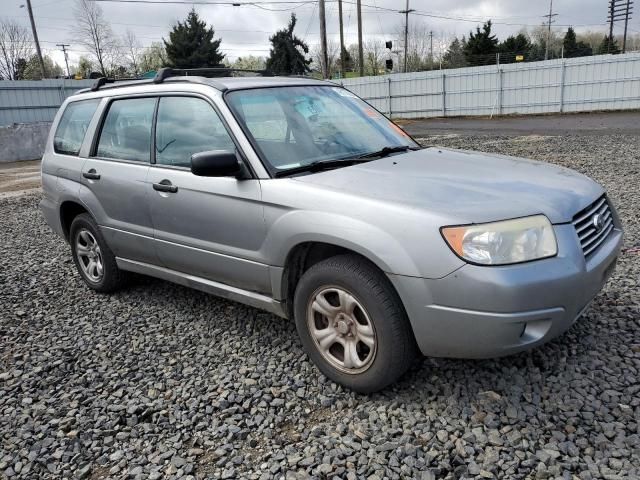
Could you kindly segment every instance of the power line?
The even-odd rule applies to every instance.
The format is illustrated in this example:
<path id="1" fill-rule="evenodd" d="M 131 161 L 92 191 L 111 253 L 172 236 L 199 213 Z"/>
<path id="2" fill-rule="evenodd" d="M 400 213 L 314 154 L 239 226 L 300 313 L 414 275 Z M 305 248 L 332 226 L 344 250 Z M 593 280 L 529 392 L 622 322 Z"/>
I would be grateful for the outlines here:
<path id="1" fill-rule="evenodd" d="M 183 5 L 218 5 L 238 7 L 243 6 L 253 6 L 272 5 L 291 4 L 304 5 L 317 3 L 317 0 L 275 0 L 257 1 L 245 2 L 231 1 L 197 0 L 187 1 L 189 2 L 178 0 L 90 0 L 96 2 L 121 3 L 135 3 Z"/>
<path id="2" fill-rule="evenodd" d="M 239 6 L 256 6 L 256 4 L 297 4 L 301 6 L 317 5 L 317 0 L 306 0 L 294 1 L 279 0 L 256 2 L 238 2 L 203 0 L 192 2 L 173 0 L 168 1 L 154 0 L 91 0 L 98 1 L 116 3 L 142 3 L 178 5 L 184 5 L 188 6 L 194 4 L 232 6 L 237 4 Z M 449 20 L 472 23 L 480 23 L 485 21 L 488 17 L 476 17 L 454 16 L 443 14 L 417 10 L 412 14 L 419 16 L 437 19 Z M 522 27 L 536 27 L 541 24 L 510 22 L 505 22 L 495 19 L 522 18 L 535 18 L 533 17 L 517 16 L 503 17 L 491 16 L 493 25 L 517 26 Z M 396 9 L 367 4 L 362 3 L 362 7 L 370 8 L 371 11 L 363 10 L 363 13 L 373 13 L 377 11 L 385 13 L 397 13 Z M 598 23 L 586 23 L 578 24 L 574 23 L 558 24 L 555 26 L 562 27 L 590 27 L 607 25 L 605 21 Z M 167 28 L 166 26 L 116 22 L 109 22 L 116 25 L 122 25 L 137 26 L 155 28 Z M 60 20 L 72 20 L 67 18 L 38 16 L 41 18 Z M 352 5 L 356 5 L 356 1 L 342 0 L 344 4 Z M 252 30 L 225 30 L 221 29 L 215 31 L 236 31 L 243 32 Z M 338 0 L 326 0 L 326 3 L 334 3 Z M 273 33 L 264 31 L 254 31 L 261 33 Z"/>

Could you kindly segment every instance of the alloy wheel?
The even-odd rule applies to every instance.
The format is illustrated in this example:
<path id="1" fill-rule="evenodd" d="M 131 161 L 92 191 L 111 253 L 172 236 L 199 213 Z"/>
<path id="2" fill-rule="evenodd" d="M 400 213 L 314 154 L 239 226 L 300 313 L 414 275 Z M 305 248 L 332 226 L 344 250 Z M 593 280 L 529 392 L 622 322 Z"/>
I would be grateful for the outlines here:
<path id="1" fill-rule="evenodd" d="M 334 367 L 343 372 L 350 374 L 358 374 L 367 370 L 371 365 L 375 357 L 377 344 L 377 339 L 374 326 L 366 310 L 354 295 L 342 288 L 332 286 L 319 288 L 311 297 L 307 309 L 307 325 L 315 346 L 324 358 Z"/>
<path id="2" fill-rule="evenodd" d="M 83 228 L 78 233 L 76 237 L 76 253 L 79 265 L 86 277 L 91 281 L 98 284 L 102 279 L 104 274 L 104 269 L 101 251 L 95 236 L 88 230 Z"/>

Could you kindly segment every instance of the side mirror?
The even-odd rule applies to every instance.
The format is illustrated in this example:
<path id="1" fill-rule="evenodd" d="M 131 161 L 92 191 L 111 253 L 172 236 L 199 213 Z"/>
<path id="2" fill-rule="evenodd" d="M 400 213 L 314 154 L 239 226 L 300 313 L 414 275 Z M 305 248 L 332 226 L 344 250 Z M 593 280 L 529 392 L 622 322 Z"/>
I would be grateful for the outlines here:
<path id="1" fill-rule="evenodd" d="M 212 177 L 222 177 L 231 176 L 238 177 L 242 172 L 242 168 L 235 151 L 221 150 L 216 150 L 197 153 L 191 156 L 191 171 L 195 176 Z"/>

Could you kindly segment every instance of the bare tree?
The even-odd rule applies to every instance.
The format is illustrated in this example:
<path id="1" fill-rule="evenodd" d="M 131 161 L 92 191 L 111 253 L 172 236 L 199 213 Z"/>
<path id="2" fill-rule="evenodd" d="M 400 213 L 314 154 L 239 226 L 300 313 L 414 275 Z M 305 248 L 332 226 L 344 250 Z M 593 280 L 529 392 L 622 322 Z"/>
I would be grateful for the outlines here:
<path id="1" fill-rule="evenodd" d="M 359 54 L 358 45 L 356 44 L 350 44 L 346 49 L 351 59 L 352 65 L 352 70 L 355 71 L 359 71 Z"/>
<path id="2" fill-rule="evenodd" d="M 140 72 L 140 65 L 143 53 L 141 44 L 133 31 L 127 29 L 127 30 L 121 41 L 121 48 L 128 61 L 131 72 L 137 76 Z"/>
<path id="3" fill-rule="evenodd" d="M 546 46 L 547 40 L 549 43 L 549 58 L 558 58 L 561 56 L 563 45 L 563 35 L 561 35 L 557 29 L 552 28 L 550 34 L 547 26 L 541 25 L 531 29 L 528 34 L 532 42 L 541 49 Z M 602 34 L 600 38 L 601 40 L 603 35 Z"/>
<path id="4" fill-rule="evenodd" d="M 419 71 L 437 68 L 447 50 L 455 35 L 448 34 L 440 30 L 438 31 L 428 24 L 422 21 L 417 20 L 415 21 L 410 21 L 407 43 L 407 71 Z M 397 46 L 398 50 L 398 61 L 399 65 L 403 65 L 404 61 L 404 21 L 395 27 L 396 37 L 400 39 Z"/>
<path id="5" fill-rule="evenodd" d="M 598 48 L 602 42 L 605 35 L 605 33 L 601 31 L 593 31 L 589 30 L 582 33 L 578 33 L 576 36 L 578 41 L 582 41 L 591 47 L 592 51 L 595 52 L 599 49 Z"/>
<path id="6" fill-rule="evenodd" d="M 33 50 L 31 36 L 28 30 L 24 27 L 13 21 L 7 20 L 0 20 L 0 77 L 12 80 L 20 79 L 20 74 L 26 65 L 27 60 L 32 56 Z"/>
<path id="7" fill-rule="evenodd" d="M 330 40 L 327 43 L 327 56 L 328 64 L 327 73 L 329 79 L 339 70 L 339 55 L 340 47 L 337 42 Z M 322 71 L 321 65 L 322 59 L 320 44 L 313 46 L 311 53 L 312 57 L 312 68 L 318 71 Z"/>
<path id="8" fill-rule="evenodd" d="M 387 54 L 387 51 L 383 41 L 379 40 L 370 40 L 365 43 L 364 48 L 364 69 L 366 75 L 378 75 L 384 67 L 384 60 Z"/>
<path id="9" fill-rule="evenodd" d="M 81 56 L 78 60 L 78 64 L 75 68 L 75 75 L 84 78 L 88 78 L 93 70 L 93 64 L 90 59 L 85 56 Z"/>
<path id="10" fill-rule="evenodd" d="M 640 34 L 632 34 L 627 36 L 627 52 L 638 51 L 640 50 Z M 618 43 L 621 44 L 621 42 L 619 39 Z"/>
<path id="11" fill-rule="evenodd" d="M 145 72 L 155 70 L 167 66 L 167 57 L 165 48 L 163 42 L 153 42 L 150 46 L 145 48 L 140 61 L 140 68 L 141 72 Z"/>
<path id="12" fill-rule="evenodd" d="M 244 57 L 239 57 L 230 65 L 234 68 L 253 70 L 260 70 L 265 69 L 266 61 L 264 57 L 249 55 Z"/>
<path id="13" fill-rule="evenodd" d="M 74 8 L 74 14 L 76 18 L 77 24 L 74 35 L 78 37 L 78 42 L 87 48 L 91 55 L 95 60 L 102 75 L 106 76 L 111 67 L 111 63 L 117 51 L 117 43 L 115 39 L 110 26 L 105 19 L 101 7 L 95 2 L 88 0 L 76 0 L 76 4 Z"/>

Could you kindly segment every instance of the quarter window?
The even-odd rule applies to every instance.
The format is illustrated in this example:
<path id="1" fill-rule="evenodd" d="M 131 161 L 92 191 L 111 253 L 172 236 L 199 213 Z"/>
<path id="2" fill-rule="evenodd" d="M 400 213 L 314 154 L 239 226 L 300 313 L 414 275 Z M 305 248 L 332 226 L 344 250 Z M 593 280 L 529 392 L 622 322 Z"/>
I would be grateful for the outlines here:
<path id="1" fill-rule="evenodd" d="M 184 167 L 190 167 L 191 156 L 196 153 L 215 150 L 233 150 L 235 146 L 223 123 L 216 112 L 209 103 L 201 99 L 192 97 L 161 97 L 157 117 L 155 151 L 157 164 Z"/>
<path id="2" fill-rule="evenodd" d="M 140 162 L 149 162 L 151 149 L 151 130 L 156 100 L 155 98 L 136 98 L 112 101 L 100 134 L 96 155 L 101 157 Z"/>
<path id="3" fill-rule="evenodd" d="M 95 112 L 100 101 L 98 98 L 94 100 L 86 100 L 69 103 L 64 112 L 59 123 L 54 136 L 54 151 L 59 154 L 72 155 L 76 156 L 78 155 L 90 122 Z"/>

